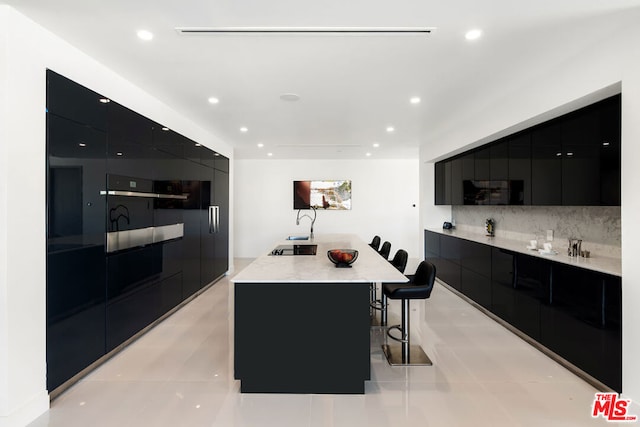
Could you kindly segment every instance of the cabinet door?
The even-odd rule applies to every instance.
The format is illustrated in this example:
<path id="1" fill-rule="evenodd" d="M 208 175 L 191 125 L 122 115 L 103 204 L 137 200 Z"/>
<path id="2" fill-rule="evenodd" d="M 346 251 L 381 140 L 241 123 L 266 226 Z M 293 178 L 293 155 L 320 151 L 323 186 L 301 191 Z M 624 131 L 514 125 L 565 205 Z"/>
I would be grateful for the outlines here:
<path id="1" fill-rule="evenodd" d="M 562 173 L 561 165 L 562 167 L 561 122 L 555 121 L 538 127 L 533 130 L 531 139 L 532 147 L 532 205 L 561 205 L 562 201 L 561 185 Z"/>
<path id="2" fill-rule="evenodd" d="M 53 390 L 105 354 L 105 208 L 105 198 L 99 194 L 105 187 L 105 161 L 106 133 L 48 113 L 47 120 L 47 269 L 46 304 L 47 390 Z"/>
<path id="3" fill-rule="evenodd" d="M 531 192 L 531 166 L 532 162 L 531 157 L 531 133 L 522 133 L 508 140 L 508 145 L 509 153 L 508 178 L 510 182 L 510 199 L 509 204 L 514 205 L 532 205 Z"/>
<path id="4" fill-rule="evenodd" d="M 229 159 L 222 155 L 218 153 L 214 153 L 214 168 L 220 171 L 224 172 L 229 173 Z"/>
<path id="5" fill-rule="evenodd" d="M 447 199 L 448 197 L 450 200 L 450 194 L 447 198 L 446 189 L 446 184 L 448 179 L 451 179 L 447 175 L 447 170 L 445 166 L 447 162 L 437 162 L 434 166 L 434 193 L 435 199 L 434 201 L 435 205 L 446 205 Z M 449 173 L 450 175 L 450 168 Z M 450 186 L 449 189 L 450 192 Z"/>
<path id="6" fill-rule="evenodd" d="M 77 123 L 88 126 L 101 131 L 106 131 L 107 125 L 106 115 L 107 103 L 100 101 L 105 99 L 103 96 L 50 70 L 47 70 L 47 111 L 52 114 L 69 119 Z"/>
<path id="7" fill-rule="evenodd" d="M 228 269 L 229 226 L 229 177 L 228 173 L 214 168 L 214 204 L 217 208 L 216 228 L 214 232 L 215 247 L 214 248 L 214 277 L 218 277 L 224 274 Z"/>
<path id="8" fill-rule="evenodd" d="M 509 143 L 507 140 L 503 140 L 490 146 L 490 180 L 509 180 Z"/>
<path id="9" fill-rule="evenodd" d="M 474 180 L 489 180 L 490 178 L 491 154 L 491 150 L 489 146 L 485 146 L 475 151 L 474 156 Z"/>
<path id="10" fill-rule="evenodd" d="M 619 326 L 620 311 L 618 307 L 621 300 L 617 285 L 618 281 L 609 276 L 570 266 L 554 263 L 553 268 L 553 282 L 551 303 L 543 310 L 542 325 L 546 346 L 575 365 L 614 389 L 620 390 L 621 366 L 621 332 Z"/>
<path id="11" fill-rule="evenodd" d="M 541 304 L 548 304 L 551 282 L 551 262 L 539 258 L 521 254 L 516 254 L 515 276 L 514 312 L 513 325 L 531 337 L 545 344 L 544 337 L 541 333 L 540 321 L 541 317 Z"/>
<path id="12" fill-rule="evenodd" d="M 562 120 L 562 205 L 592 206 L 600 204 L 600 136 L 599 110 L 592 105 L 569 115 Z"/>
<path id="13" fill-rule="evenodd" d="M 621 96 L 617 95 L 602 102 L 600 110 L 600 131 L 601 131 L 599 144 L 600 154 L 600 201 L 602 205 L 613 206 L 619 206 L 621 202 L 621 152 L 620 148 L 621 132 Z"/>
<path id="14" fill-rule="evenodd" d="M 492 268 L 491 275 L 492 282 L 491 285 L 491 311 L 498 316 L 509 323 L 513 323 L 516 314 L 514 306 L 515 302 L 515 253 L 499 248 L 493 247 L 491 257 Z"/>
<path id="15" fill-rule="evenodd" d="M 449 163 L 451 164 L 450 183 L 451 205 L 463 205 L 463 163 L 462 158 L 454 158 Z"/>
<path id="16" fill-rule="evenodd" d="M 459 243 L 460 249 L 461 281 L 461 291 L 470 298 L 481 305 L 487 308 L 491 308 L 491 247 L 483 244 L 460 239 Z"/>
<path id="17" fill-rule="evenodd" d="M 460 274 L 460 239 L 451 236 L 441 235 L 440 238 L 440 268 L 437 272 L 438 277 L 443 281 L 454 288 L 459 290 L 461 289 Z"/>
<path id="18" fill-rule="evenodd" d="M 438 233 L 430 232 L 432 231 L 425 230 L 424 234 L 425 252 L 425 259 L 433 264 L 436 268 L 436 275 L 440 277 L 440 236 Z"/>

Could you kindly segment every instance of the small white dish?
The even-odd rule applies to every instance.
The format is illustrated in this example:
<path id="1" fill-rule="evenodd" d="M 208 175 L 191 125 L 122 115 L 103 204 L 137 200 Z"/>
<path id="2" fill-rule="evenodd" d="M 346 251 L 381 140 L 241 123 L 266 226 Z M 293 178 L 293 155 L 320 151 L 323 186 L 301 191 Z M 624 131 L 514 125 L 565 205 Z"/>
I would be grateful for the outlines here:
<path id="1" fill-rule="evenodd" d="M 538 250 L 539 254 L 544 255 L 556 255 L 559 253 L 553 250 L 547 251 L 549 250 L 540 249 Z"/>

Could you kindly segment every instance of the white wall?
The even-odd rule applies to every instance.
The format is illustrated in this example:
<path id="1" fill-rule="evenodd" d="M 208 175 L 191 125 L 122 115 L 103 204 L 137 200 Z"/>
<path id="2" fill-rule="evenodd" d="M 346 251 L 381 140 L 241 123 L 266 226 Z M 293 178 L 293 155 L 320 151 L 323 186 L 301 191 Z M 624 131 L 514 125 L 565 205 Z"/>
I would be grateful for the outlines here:
<path id="1" fill-rule="evenodd" d="M 46 388 L 45 319 L 46 216 L 45 203 L 45 70 L 49 68 L 189 137 L 231 158 L 232 148 L 197 126 L 189 120 L 94 60 L 34 23 L 8 6 L 0 5 L 0 236 L 0 426 L 24 425 L 47 409 L 49 402 Z"/>
<path id="2" fill-rule="evenodd" d="M 636 402 L 640 402 L 640 332 L 640 270 L 636 259 L 640 251 L 640 225 L 637 220 L 640 206 L 640 127 L 640 49 L 637 42 L 640 38 L 640 9 L 607 18 L 606 25 L 608 30 L 600 34 L 599 41 L 586 49 L 572 52 L 564 47 L 564 60 L 553 64 L 544 61 L 543 53 L 539 52 L 540 66 L 535 73 L 525 73 L 529 80 L 513 82 L 505 81 L 502 87 L 490 87 L 483 98 L 495 100 L 489 105 L 479 100 L 469 100 L 469 104 L 480 103 L 484 108 L 447 127 L 450 131 L 435 130 L 431 138 L 421 149 L 421 172 L 423 176 L 423 195 L 433 191 L 433 160 L 508 130 L 520 128 L 550 111 L 557 111 L 557 116 L 569 106 L 578 106 L 582 98 L 603 92 L 604 88 L 621 87 L 623 97 L 622 164 L 622 209 L 623 335 L 623 393 Z M 434 206 L 432 194 L 424 197 L 421 222 L 425 225 L 433 223 L 433 218 L 447 215 L 442 207 Z M 601 31 L 602 27 L 594 26 L 587 31 Z"/>
<path id="3" fill-rule="evenodd" d="M 352 179 L 352 209 L 348 211 L 318 211 L 314 230 L 316 234 L 329 233 L 355 233 L 368 243 L 376 233 L 392 243 L 391 256 L 398 249 L 403 248 L 408 251 L 411 258 L 420 257 L 419 234 L 419 223 L 418 160 L 276 160 L 235 160 L 235 184 L 237 189 L 235 203 L 235 257 L 255 257 L 271 250 L 274 243 L 292 234 L 309 234 L 310 221 L 304 217 L 299 226 L 295 224 L 297 211 L 293 210 L 293 180 Z"/>

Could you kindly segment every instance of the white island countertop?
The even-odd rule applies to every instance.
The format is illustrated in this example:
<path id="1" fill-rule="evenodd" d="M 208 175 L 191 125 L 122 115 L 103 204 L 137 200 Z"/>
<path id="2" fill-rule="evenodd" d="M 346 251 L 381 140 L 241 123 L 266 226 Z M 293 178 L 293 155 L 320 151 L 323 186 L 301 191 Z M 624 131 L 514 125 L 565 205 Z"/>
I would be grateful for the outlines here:
<path id="1" fill-rule="evenodd" d="M 237 283 L 368 283 L 380 282 L 403 283 L 409 280 L 360 238 L 352 234 L 326 234 L 316 236 L 310 240 L 284 240 L 276 242 L 270 247 L 264 249 L 264 253 L 230 280 Z M 353 263 L 351 268 L 338 268 L 327 258 L 327 251 L 333 249 L 355 249 L 359 252 L 357 260 Z M 316 255 L 279 256 L 270 255 L 272 250 L 279 245 L 317 245 Z"/>
<path id="2" fill-rule="evenodd" d="M 554 249 L 558 254 L 542 254 L 535 250 L 531 250 L 527 249 L 528 242 L 508 239 L 501 237 L 490 237 L 483 234 L 476 233 L 454 229 L 448 230 L 432 228 L 428 228 L 427 231 L 464 239 L 512 251 L 534 256 L 569 265 L 621 277 L 621 259 L 612 257 L 592 256 L 590 258 L 578 257 L 571 257 L 567 255 L 564 241 L 552 242 Z"/>

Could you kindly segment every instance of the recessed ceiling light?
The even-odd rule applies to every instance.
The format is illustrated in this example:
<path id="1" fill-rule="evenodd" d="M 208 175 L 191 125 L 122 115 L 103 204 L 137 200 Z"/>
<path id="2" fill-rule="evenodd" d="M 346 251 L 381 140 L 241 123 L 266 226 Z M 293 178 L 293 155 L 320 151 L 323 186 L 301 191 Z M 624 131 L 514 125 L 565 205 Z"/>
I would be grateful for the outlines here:
<path id="1" fill-rule="evenodd" d="M 202 145 L 199 143 L 195 143 L 194 146 L 199 147 Z"/>
<path id="2" fill-rule="evenodd" d="M 421 98 L 416 96 L 410 98 L 410 103 L 413 104 L 419 104 L 421 102 Z"/>
<path id="3" fill-rule="evenodd" d="M 214 152 L 214 156 L 218 157 L 219 155 L 220 157 L 220 154 L 216 152 L 215 154 Z"/>
<path id="4" fill-rule="evenodd" d="M 259 143 L 256 145 L 260 148 L 264 147 L 264 144 L 263 143 Z"/>
<path id="5" fill-rule="evenodd" d="M 280 94 L 280 99 L 284 101 L 298 101 L 300 100 L 300 96 L 294 93 L 285 93 L 281 95 Z"/>
<path id="6" fill-rule="evenodd" d="M 381 145 L 378 143 L 374 143 L 373 146 L 375 148 L 377 148 Z"/>
<path id="7" fill-rule="evenodd" d="M 269 152 L 267 155 L 271 157 L 272 155 L 273 157 L 273 153 Z"/>
<path id="8" fill-rule="evenodd" d="M 138 38 L 142 39 L 140 40 L 148 41 L 152 40 L 154 36 L 150 31 L 146 30 L 138 30 L 137 33 Z"/>
<path id="9" fill-rule="evenodd" d="M 208 97 L 208 102 L 212 104 L 217 104 L 219 103 L 219 99 L 215 97 L 210 97 L 209 99 Z"/>
<path id="10" fill-rule="evenodd" d="M 386 129 L 386 131 L 390 133 L 395 131 L 395 128 L 392 126 L 388 126 Z"/>
<path id="11" fill-rule="evenodd" d="M 373 153 L 367 152 L 366 155 L 368 157 L 370 157 L 372 154 Z"/>
<path id="12" fill-rule="evenodd" d="M 478 29 L 471 29 L 473 30 L 469 30 L 465 35 L 465 38 L 468 40 L 475 40 L 481 37 L 482 35 L 482 30 Z"/>
<path id="13" fill-rule="evenodd" d="M 244 133 L 248 132 L 248 128 L 246 127 L 240 127 L 240 132 Z"/>
<path id="14" fill-rule="evenodd" d="M 107 98 L 100 98 L 99 101 L 100 102 L 105 104 L 110 102 L 111 101 Z"/>
<path id="15" fill-rule="evenodd" d="M 167 127 L 162 127 L 162 129 L 161 127 L 162 131 L 169 131 L 169 128 Z"/>
<path id="16" fill-rule="evenodd" d="M 87 144 L 85 143 L 79 143 L 78 146 L 82 147 L 86 147 Z"/>

